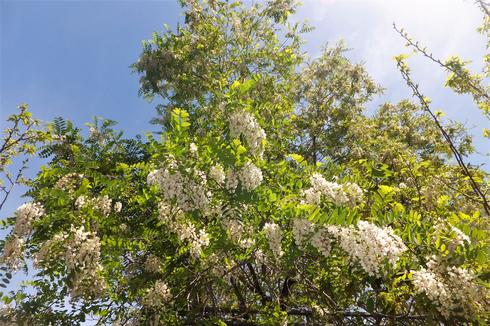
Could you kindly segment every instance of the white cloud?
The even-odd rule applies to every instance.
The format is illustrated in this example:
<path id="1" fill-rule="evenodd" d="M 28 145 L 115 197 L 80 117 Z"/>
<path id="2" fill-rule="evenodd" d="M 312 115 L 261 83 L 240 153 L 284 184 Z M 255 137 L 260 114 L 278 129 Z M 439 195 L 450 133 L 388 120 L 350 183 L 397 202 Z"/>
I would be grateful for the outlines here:
<path id="1" fill-rule="evenodd" d="M 473 1 L 456 0 L 305 0 L 303 7 L 299 9 L 295 19 L 302 20 L 307 19 L 316 29 L 307 36 L 307 50 L 313 57 L 319 55 L 321 46 L 327 42 L 331 44 L 342 38 L 346 40 L 348 46 L 353 49 L 348 55 L 355 61 L 362 61 L 374 79 L 387 89 L 387 95 L 375 102 L 396 101 L 411 95 L 394 64 L 393 56 L 410 51 L 404 46 L 404 41 L 392 28 L 393 22 L 409 33 L 411 37 L 427 47 L 438 58 L 443 59 L 456 54 L 465 59 L 475 61 L 471 66 L 476 72 L 482 68 L 482 58 L 485 52 L 485 38 L 475 31 L 482 21 L 482 14 Z M 435 107 L 444 109 L 447 113 L 448 118 L 465 122 L 475 136 L 477 145 L 485 147 L 485 141 L 481 136 L 481 129 L 486 122 L 468 97 L 457 96 L 443 86 L 446 75 L 442 69 L 420 56 L 413 56 L 409 61 L 414 78 L 420 85 L 425 94 L 432 98 Z"/>

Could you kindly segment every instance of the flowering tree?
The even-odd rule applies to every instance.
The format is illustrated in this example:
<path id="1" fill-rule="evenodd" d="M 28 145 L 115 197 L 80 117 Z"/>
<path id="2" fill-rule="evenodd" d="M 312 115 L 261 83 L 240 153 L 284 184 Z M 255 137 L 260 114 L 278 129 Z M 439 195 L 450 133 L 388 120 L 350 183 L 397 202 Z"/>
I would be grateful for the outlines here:
<path id="1" fill-rule="evenodd" d="M 363 104 L 380 89 L 360 66 L 352 64 L 344 57 L 342 45 L 326 50 L 318 60 L 303 63 L 298 32 L 309 28 L 288 24 L 287 17 L 295 10 L 292 1 L 270 1 L 264 6 L 243 7 L 240 3 L 187 1 L 185 25 L 174 32 L 170 30 L 146 44 L 135 69 L 141 73 L 141 93 L 148 97 L 161 96 L 165 101 L 155 122 L 161 125 L 161 133 L 128 140 L 113 129 L 113 121 L 95 121 L 86 140 L 72 125 L 59 119 L 49 128 L 55 142 L 47 143 L 42 152 L 52 159 L 39 173 L 28 194 L 34 200 L 19 207 L 11 221 L 13 229 L 4 246 L 3 261 L 13 270 L 32 260 L 37 274 L 29 284 L 34 290 L 6 294 L 3 299 L 16 304 L 2 314 L 6 320 L 36 324 L 79 324 L 91 315 L 101 324 L 178 324 L 263 325 L 292 323 L 331 324 L 485 324 L 488 316 L 488 213 L 485 208 L 489 174 L 476 167 L 450 165 L 453 146 L 462 157 L 472 151 L 471 143 L 460 124 L 435 125 L 426 107 L 406 101 L 382 105 L 374 116 L 363 115 Z"/>

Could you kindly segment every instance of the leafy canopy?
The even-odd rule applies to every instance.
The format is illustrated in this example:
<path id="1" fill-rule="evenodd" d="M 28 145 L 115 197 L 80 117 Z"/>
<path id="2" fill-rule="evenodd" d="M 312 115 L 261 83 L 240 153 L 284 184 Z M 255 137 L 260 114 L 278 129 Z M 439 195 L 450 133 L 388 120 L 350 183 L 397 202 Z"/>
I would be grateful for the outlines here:
<path id="1" fill-rule="evenodd" d="M 58 118 L 48 129 L 50 136 L 40 153 L 49 160 L 32 182 L 28 195 L 34 200 L 21 206 L 7 222 L 14 228 L 3 244 L 3 263 L 14 271 L 32 260 L 36 276 L 21 290 L 3 295 L 2 300 L 13 305 L 3 310 L 2 319 L 15 323 L 75 325 L 94 315 L 101 324 L 198 324 L 241 325 L 301 323 L 425 325 L 474 323 L 484 325 L 488 320 L 489 250 L 487 196 L 489 189 L 489 173 L 464 161 L 474 148 L 461 123 L 448 122 L 433 112 L 428 101 L 411 81 L 404 57 L 396 58 L 403 76 L 419 100 L 418 104 L 405 100 L 381 105 L 373 115 L 365 115 L 365 104 L 382 90 L 361 66 L 347 60 L 343 43 L 324 50 L 318 59 L 308 59 L 301 49 L 300 34 L 312 28 L 287 21 L 295 9 L 294 1 L 278 0 L 247 6 L 238 1 L 184 1 L 185 25 L 157 34 L 144 45 L 142 54 L 133 67 L 141 76 L 140 94 L 163 102 L 157 107 L 159 132 L 130 140 L 114 129 L 114 121 L 95 119 L 86 138 L 70 123 Z M 464 63 L 453 58 L 444 65 L 451 73 L 447 85 L 459 93 L 472 93 L 478 106 L 484 109 L 487 94 L 482 81 L 465 70 Z"/>

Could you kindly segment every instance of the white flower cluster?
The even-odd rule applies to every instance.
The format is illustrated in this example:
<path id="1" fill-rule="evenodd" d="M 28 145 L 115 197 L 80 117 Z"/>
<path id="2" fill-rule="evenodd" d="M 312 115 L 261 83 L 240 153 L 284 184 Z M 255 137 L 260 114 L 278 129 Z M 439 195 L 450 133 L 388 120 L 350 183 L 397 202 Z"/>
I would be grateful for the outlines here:
<path id="1" fill-rule="evenodd" d="M 165 304 L 169 302 L 172 297 L 171 293 L 166 283 L 160 280 L 158 280 L 151 289 L 147 292 L 146 296 L 142 300 L 143 305 L 152 308 L 163 308 Z"/>
<path id="2" fill-rule="evenodd" d="M 43 206 L 39 203 L 26 203 L 17 208 L 15 212 L 15 223 L 13 232 L 18 236 L 21 237 L 28 235 L 32 230 L 32 223 L 37 219 L 44 215 L 45 212 Z"/>
<path id="3" fill-rule="evenodd" d="M 221 165 L 218 164 L 211 167 L 209 173 L 210 177 L 217 183 L 221 185 L 225 182 L 225 178 L 226 178 L 223 168 Z"/>
<path id="4" fill-rule="evenodd" d="M 475 276 L 473 272 L 460 267 L 453 266 L 446 268 L 440 264 L 432 257 L 427 264 L 427 268 L 421 268 L 420 270 L 412 272 L 412 282 L 417 292 L 425 294 L 429 300 L 435 304 L 437 309 L 445 318 L 456 317 L 461 317 L 471 320 L 477 315 L 482 313 L 485 309 L 486 301 L 489 291 L 475 282 Z"/>
<path id="5" fill-rule="evenodd" d="M 81 297 L 99 298 L 104 296 L 107 288 L 107 283 L 106 285 L 105 279 L 99 276 L 103 269 L 101 265 L 97 265 L 94 269 L 89 272 L 79 273 L 75 273 L 72 280 L 72 285 L 70 290 L 70 294 L 73 300 L 74 299 Z"/>
<path id="6" fill-rule="evenodd" d="M 61 177 L 56 183 L 54 187 L 58 189 L 64 190 L 70 192 L 68 193 L 73 192 L 76 188 L 76 187 L 80 180 L 82 180 L 84 176 L 83 174 L 74 173 L 70 173 Z"/>
<path id="7" fill-rule="evenodd" d="M 238 185 L 239 181 L 237 173 L 232 169 L 229 169 L 226 174 L 226 181 L 225 188 L 229 191 L 233 193 L 236 189 Z"/>
<path id="8" fill-rule="evenodd" d="M 422 267 L 419 271 L 412 272 L 412 281 L 417 292 L 421 293 L 425 293 L 430 300 L 439 304 L 441 303 L 446 304 L 449 300 L 449 296 L 444 283 L 439 280 L 436 274 Z"/>
<path id="9" fill-rule="evenodd" d="M 77 228 L 72 225 L 70 229 L 70 235 L 65 247 L 65 262 L 68 272 L 74 272 L 74 278 L 73 285 L 71 289 L 71 294 L 73 298 L 80 296 L 100 296 L 106 287 L 104 280 L 99 275 L 101 270 L 100 259 L 100 253 L 101 245 L 100 240 L 97 235 L 91 232 L 87 232 L 83 226 Z"/>
<path id="10" fill-rule="evenodd" d="M 75 200 L 75 207 L 79 210 L 86 206 L 88 203 L 88 198 L 86 196 L 82 195 Z"/>
<path id="11" fill-rule="evenodd" d="M 240 171 L 239 176 L 241 183 L 242 187 L 247 191 L 251 191 L 258 187 L 263 181 L 262 171 L 251 162 L 246 162 Z"/>
<path id="12" fill-rule="evenodd" d="M 314 205 L 319 205 L 321 200 L 322 194 L 329 201 L 334 203 L 336 205 L 346 205 L 352 207 L 362 201 L 363 195 L 363 191 L 357 184 L 349 182 L 342 184 L 326 181 L 324 177 L 318 173 L 314 173 L 310 178 L 311 187 L 303 191 L 303 195 L 305 196 L 305 202 Z"/>
<path id="13" fill-rule="evenodd" d="M 269 245 L 271 250 L 274 254 L 276 258 L 280 258 L 283 254 L 281 242 L 282 238 L 282 233 L 280 227 L 276 223 L 272 222 L 270 223 L 266 223 L 263 228 L 264 234 L 265 232 L 266 237 L 269 241 Z"/>
<path id="14" fill-rule="evenodd" d="M 161 267 L 162 263 L 161 259 L 157 256 L 153 254 L 150 254 L 145 261 L 144 266 L 145 270 L 151 273 L 157 273 L 161 271 Z"/>
<path id="15" fill-rule="evenodd" d="M 167 203 L 163 201 L 158 204 L 159 220 L 163 223 L 170 225 L 173 222 L 172 217 L 172 207 Z"/>
<path id="16" fill-rule="evenodd" d="M 116 202 L 113 207 L 113 208 L 116 213 L 120 213 L 123 207 L 121 202 Z"/>
<path id="17" fill-rule="evenodd" d="M 69 233 L 58 233 L 41 245 L 37 253 L 34 254 L 34 266 L 37 268 L 45 267 L 46 262 L 63 260 L 67 269 L 67 273 L 72 275 L 70 291 L 71 297 L 74 299 L 78 297 L 99 297 L 103 295 L 107 286 L 104 279 L 99 275 L 102 271 L 102 266 L 100 262 L 101 248 L 100 240 L 96 234 L 86 231 L 83 226 L 77 228 L 71 225 Z"/>
<path id="18" fill-rule="evenodd" d="M 455 243 L 458 245 L 464 245 L 465 241 L 466 242 L 469 244 L 471 243 L 471 239 L 464 233 L 458 228 L 454 226 L 452 226 L 450 232 L 455 235 Z"/>
<path id="19" fill-rule="evenodd" d="M 324 257 L 328 257 L 330 253 L 332 241 L 332 237 L 328 230 L 329 229 L 321 228 L 315 232 L 311 238 L 311 242 L 312 246 L 316 248 Z"/>
<path id="20" fill-rule="evenodd" d="M 229 121 L 229 125 L 230 133 L 231 137 L 237 138 L 241 135 L 243 136 L 249 147 L 252 154 L 261 156 L 263 152 L 263 142 L 266 138 L 266 132 L 262 129 L 253 115 L 243 110 L 239 110 L 231 114 Z"/>
<path id="21" fill-rule="evenodd" d="M 295 240 L 296 245 L 301 249 L 304 249 L 305 245 L 306 245 L 313 228 L 313 224 L 307 220 L 305 219 L 295 219 L 293 222 L 292 232 Z"/>
<path id="22" fill-rule="evenodd" d="M 293 233 L 296 245 L 303 250 L 308 242 L 326 257 L 329 255 L 332 245 L 335 240 L 342 250 L 346 252 L 350 259 L 359 263 L 363 269 L 371 276 L 381 276 L 383 263 L 387 262 L 392 265 L 395 265 L 399 258 L 407 249 L 400 237 L 396 235 L 390 227 L 385 227 L 381 228 L 373 224 L 366 221 L 359 221 L 356 229 L 352 226 L 348 227 L 341 227 L 332 225 L 321 227 L 317 227 L 308 220 L 298 219 L 293 222 Z"/>
<path id="23" fill-rule="evenodd" d="M 305 203 L 312 205 L 316 205 L 318 206 L 321 202 L 321 197 L 322 193 L 321 192 L 316 190 L 312 187 L 305 190 L 303 190 L 303 195 L 305 198 Z"/>
<path id="24" fill-rule="evenodd" d="M 192 155 L 197 155 L 198 149 L 197 145 L 196 144 L 192 142 L 191 144 L 190 142 L 189 150 Z"/>
<path id="25" fill-rule="evenodd" d="M 188 241 L 191 245 L 190 252 L 192 257 L 195 259 L 199 258 L 202 252 L 203 247 L 208 246 L 210 241 L 209 236 L 204 229 L 199 230 L 199 232 L 196 231 L 195 226 L 189 222 L 184 224 L 180 224 L 180 226 L 176 231 L 181 241 Z"/>
<path id="26" fill-rule="evenodd" d="M 83 226 L 76 228 L 72 225 L 70 230 L 71 236 L 69 241 L 66 246 L 65 259 L 67 268 L 70 270 L 82 269 L 86 269 L 98 263 L 100 256 L 100 241 L 98 237 L 90 232 L 86 232 Z"/>
<path id="27" fill-rule="evenodd" d="M 100 134 L 99 130 L 95 127 L 94 126 L 90 126 L 89 129 L 89 138 L 91 139 L 95 139 L 99 138 Z"/>
<path id="28" fill-rule="evenodd" d="M 17 208 L 15 212 L 15 223 L 12 234 L 6 241 L 3 249 L 3 253 L 0 260 L 13 270 L 15 271 L 19 269 L 22 261 L 23 253 L 24 255 L 23 249 L 25 241 L 23 238 L 32 232 L 32 223 L 44 215 L 45 211 L 43 207 L 40 203 L 25 203 Z"/>
<path id="29" fill-rule="evenodd" d="M 372 276 L 381 276 L 381 269 L 382 265 L 386 260 L 391 266 L 395 265 L 399 258 L 407 249 L 401 238 L 394 233 L 391 227 L 379 227 L 366 221 L 359 221 L 357 224 L 357 229 L 352 228 L 342 228 L 339 233 L 339 243 L 341 247 L 352 259 L 356 260 L 367 273 Z"/>
<path id="30" fill-rule="evenodd" d="M 102 215 L 107 217 L 112 211 L 119 213 L 122 209 L 122 202 L 115 202 L 113 205 L 113 200 L 107 195 L 99 196 L 95 198 L 88 198 L 87 196 L 81 195 L 75 201 L 75 207 L 79 210 L 90 205 L 96 210 L 103 214 Z"/>
<path id="31" fill-rule="evenodd" d="M 20 238 L 15 235 L 13 235 L 6 240 L 3 250 L 3 253 L 0 261 L 5 264 L 14 271 L 18 271 L 22 262 L 23 253 L 24 239 Z"/>
<path id="32" fill-rule="evenodd" d="M 112 207 L 112 199 L 107 196 L 108 195 L 104 195 L 98 197 L 94 199 L 93 204 L 95 209 L 101 212 L 104 216 L 108 216 L 110 214 Z"/>
<path id="33" fill-rule="evenodd" d="M 179 208 L 186 212 L 198 209 L 206 213 L 208 212 L 209 208 L 211 193 L 206 190 L 206 183 L 207 179 L 205 174 L 201 171 L 188 169 L 186 171 L 187 175 L 183 175 L 180 171 L 172 168 L 163 168 L 150 172 L 147 178 L 148 185 L 157 185 L 159 188 L 163 196 L 165 201 L 170 202 L 175 201 L 175 202 Z"/>
<path id="34" fill-rule="evenodd" d="M 208 246 L 210 241 L 209 236 L 203 228 L 197 232 L 195 226 L 190 222 L 186 222 L 183 218 L 182 211 L 178 208 L 172 208 L 172 206 L 166 202 L 161 202 L 159 205 L 159 218 L 162 223 L 166 224 L 170 231 L 176 233 L 181 241 L 190 243 L 191 245 L 190 252 L 192 257 L 196 259 L 200 257 L 202 252 L 203 247 Z"/>
<path id="35" fill-rule="evenodd" d="M 319 251 L 323 256 L 328 257 L 330 253 L 333 238 L 331 232 L 332 234 L 332 230 L 337 232 L 337 228 L 333 226 L 325 228 L 325 227 L 316 228 L 314 224 L 305 219 L 294 219 L 293 226 L 292 230 L 296 245 L 299 247 L 297 248 L 304 250 L 307 244 L 309 243 Z"/>

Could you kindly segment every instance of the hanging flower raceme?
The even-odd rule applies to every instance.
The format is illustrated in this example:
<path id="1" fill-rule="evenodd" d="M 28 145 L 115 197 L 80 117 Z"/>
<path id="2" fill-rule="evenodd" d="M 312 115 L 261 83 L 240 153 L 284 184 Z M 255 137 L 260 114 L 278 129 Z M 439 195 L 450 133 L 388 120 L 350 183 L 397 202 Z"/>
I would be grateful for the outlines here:
<path id="1" fill-rule="evenodd" d="M 276 223 L 270 222 L 272 223 L 266 223 L 263 228 L 263 230 L 269 242 L 269 246 L 271 250 L 276 258 L 280 258 L 283 254 L 281 242 L 282 238 L 282 233 L 280 227 Z"/>
<path id="2" fill-rule="evenodd" d="M 6 239 L 2 255 L 0 260 L 10 268 L 15 271 L 20 268 L 24 254 L 25 237 L 29 235 L 32 231 L 32 226 L 35 221 L 42 217 L 45 213 L 44 207 L 39 203 L 25 203 L 18 207 L 15 212 L 15 222 L 11 236 Z"/>
<path id="3" fill-rule="evenodd" d="M 246 162 L 244 166 L 240 169 L 239 178 L 243 189 L 247 191 L 251 191 L 258 187 L 262 182 L 263 178 L 262 171 L 251 162 Z"/>
<path id="4" fill-rule="evenodd" d="M 34 263 L 37 268 L 42 268 L 49 267 L 49 263 L 62 260 L 66 268 L 68 274 L 72 276 L 70 288 L 70 294 L 73 299 L 80 297 L 86 298 L 91 297 L 99 297 L 103 295 L 107 286 L 104 279 L 100 275 L 102 268 L 100 260 L 101 256 L 101 245 L 99 237 L 94 232 L 86 231 L 84 226 L 76 227 L 72 224 L 68 233 L 59 233 L 43 243 L 34 255 Z"/>
<path id="5" fill-rule="evenodd" d="M 342 227 L 333 225 L 323 226 L 316 226 L 312 223 L 306 220 L 299 219 L 294 221 L 293 226 L 293 233 L 296 244 L 300 249 L 304 249 L 308 243 L 317 249 L 323 256 L 328 257 L 334 242 L 347 254 L 351 261 L 360 265 L 365 272 L 372 276 L 383 276 L 382 268 L 385 262 L 394 267 L 400 257 L 407 249 L 400 237 L 396 235 L 390 227 L 379 227 L 366 221 L 359 221 L 356 228 L 352 226 L 346 227 Z"/>
<path id="6" fill-rule="evenodd" d="M 455 317 L 462 317 L 471 320 L 474 316 L 484 312 L 488 304 L 487 299 L 490 294 L 488 290 L 474 281 L 476 277 L 472 271 L 456 266 L 450 266 L 446 267 L 444 263 L 438 262 L 436 257 L 432 257 L 428 259 L 427 268 L 422 268 L 416 271 L 412 271 L 412 282 L 416 291 L 421 294 L 424 294 L 430 301 L 434 303 L 440 314 L 446 318 Z"/>
<path id="7" fill-rule="evenodd" d="M 207 190 L 207 180 L 206 176 L 203 172 L 196 169 L 186 169 L 186 174 L 181 173 L 179 170 L 170 167 L 168 168 L 163 168 L 150 172 L 146 179 L 149 186 L 156 185 L 159 189 L 163 197 L 166 202 L 175 202 L 179 208 L 186 212 L 198 209 L 206 214 L 209 213 L 209 207 L 211 196 L 211 192 Z"/>
<path id="8" fill-rule="evenodd" d="M 28 235 L 32 230 L 32 223 L 37 219 L 44 215 L 44 210 L 43 206 L 39 203 L 26 203 L 17 208 L 15 212 L 15 218 L 14 232 L 18 237 L 22 237 Z"/>
<path id="9" fill-rule="evenodd" d="M 164 305 L 168 303 L 172 296 L 168 287 L 162 280 L 157 280 L 151 289 L 149 289 L 146 295 L 142 301 L 143 305 L 150 308 L 160 308 L 164 307 Z"/>
<path id="10" fill-rule="evenodd" d="M 359 221 L 357 224 L 357 229 L 352 227 L 339 229 L 337 233 L 339 243 L 341 247 L 351 258 L 359 263 L 364 270 L 371 276 L 382 276 L 382 264 L 387 261 L 390 265 L 394 266 L 400 257 L 407 249 L 400 237 L 396 235 L 390 227 L 379 227 L 366 221 Z"/>
<path id="11" fill-rule="evenodd" d="M 83 178 L 84 176 L 83 174 L 75 173 L 69 173 L 59 178 L 54 187 L 61 190 L 67 191 L 68 193 L 72 193 Z"/>
<path id="12" fill-rule="evenodd" d="M 313 205 L 319 205 L 321 201 L 322 196 L 328 201 L 333 203 L 338 206 L 343 205 L 353 207 L 362 201 L 363 195 L 363 191 L 357 184 L 349 182 L 342 184 L 326 181 L 324 177 L 318 173 L 314 173 L 310 178 L 311 187 L 303 191 L 303 194 L 305 198 L 305 203 Z"/>
<path id="13" fill-rule="evenodd" d="M 222 185 L 225 181 L 226 176 L 222 166 L 218 164 L 213 166 L 210 169 L 209 174 L 212 180 L 213 180 L 220 185 Z"/>
<path id="14" fill-rule="evenodd" d="M 263 143 L 266 138 L 266 132 L 262 129 L 253 115 L 247 112 L 242 110 L 238 110 L 231 114 L 229 121 L 229 125 L 230 133 L 231 137 L 236 138 L 243 136 L 252 154 L 261 156 L 263 152 Z"/>
<path id="15" fill-rule="evenodd" d="M 7 239 L 4 246 L 2 255 L 0 258 L 0 262 L 4 263 L 11 269 L 14 271 L 18 271 L 21 265 L 24 252 L 23 249 L 25 241 L 21 238 L 15 235 L 13 235 Z"/>

